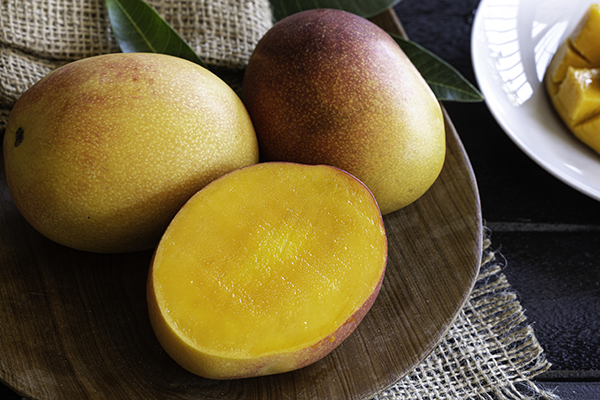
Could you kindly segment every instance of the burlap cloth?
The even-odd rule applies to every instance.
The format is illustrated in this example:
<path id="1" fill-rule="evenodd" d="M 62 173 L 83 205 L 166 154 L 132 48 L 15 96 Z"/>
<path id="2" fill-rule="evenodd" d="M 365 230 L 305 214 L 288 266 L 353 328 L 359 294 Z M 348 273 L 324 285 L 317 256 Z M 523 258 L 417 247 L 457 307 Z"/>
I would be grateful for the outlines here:
<path id="1" fill-rule="evenodd" d="M 515 399 L 554 398 L 552 394 L 539 390 L 530 379 L 549 368 L 532 329 L 527 323 L 519 302 L 501 271 L 504 266 L 501 259 L 491 250 L 490 241 L 486 238 L 480 275 L 470 299 L 441 343 L 427 359 L 407 376 L 373 398 L 379 400 L 406 399 Z M 10 109 L 25 90 L 52 70 L 70 61 L 95 55 L 119 51 L 118 45 L 112 36 L 104 0 L 20 0 L 0 2 L 0 132 L 5 128 Z M 258 39 L 273 25 L 269 0 L 147 0 L 179 33 L 205 61 L 209 66 L 243 70 Z"/>
<path id="2" fill-rule="evenodd" d="M 111 31 L 104 0 L 16 0 L 18 1 L 0 1 L 0 129 L 5 127 L 10 109 L 25 90 L 58 66 L 77 59 L 107 53 L 120 51 Z M 243 69 L 256 43 L 272 25 L 272 15 L 269 0 L 146 0 L 149 4 L 174 28 L 209 66 L 232 69 Z"/>
<path id="3" fill-rule="evenodd" d="M 544 358 L 542 349 L 536 338 L 532 327 L 528 324 L 520 303 L 502 271 L 506 266 L 504 258 L 492 250 L 489 230 L 486 230 L 483 246 L 482 265 L 474 288 L 467 302 L 442 341 L 429 357 L 406 376 L 391 387 L 375 396 L 372 400 L 386 400 L 489 399 L 546 399 L 559 400 L 555 394 L 539 389 L 531 379 L 549 369 L 550 365 Z"/>

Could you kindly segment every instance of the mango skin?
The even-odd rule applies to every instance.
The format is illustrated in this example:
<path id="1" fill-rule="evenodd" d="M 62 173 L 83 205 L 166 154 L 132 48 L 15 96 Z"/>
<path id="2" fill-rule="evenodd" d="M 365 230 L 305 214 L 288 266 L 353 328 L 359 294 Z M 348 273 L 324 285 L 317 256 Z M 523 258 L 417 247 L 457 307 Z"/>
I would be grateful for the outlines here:
<path id="1" fill-rule="evenodd" d="M 239 97 L 218 77 L 202 67 L 179 58 L 158 54 L 128 53 L 104 55 L 76 61 L 57 69 L 26 91 L 18 101 L 10 114 L 3 145 L 6 174 L 9 189 L 17 208 L 33 227 L 51 240 L 79 250 L 107 253 L 129 252 L 147 249 L 156 245 L 168 223 L 189 197 L 214 179 L 232 170 L 258 162 L 258 146 L 252 123 Z"/>
<path id="2" fill-rule="evenodd" d="M 333 165 L 350 173 L 366 184 L 375 196 L 383 214 L 388 214 L 412 203 L 427 191 L 440 174 L 445 158 L 445 128 L 440 104 L 418 71 L 390 36 L 370 21 L 347 12 L 336 10 L 321 9 L 296 13 L 276 23 L 258 43 L 249 61 L 243 81 L 242 98 L 253 120 L 261 151 L 261 160 Z"/>

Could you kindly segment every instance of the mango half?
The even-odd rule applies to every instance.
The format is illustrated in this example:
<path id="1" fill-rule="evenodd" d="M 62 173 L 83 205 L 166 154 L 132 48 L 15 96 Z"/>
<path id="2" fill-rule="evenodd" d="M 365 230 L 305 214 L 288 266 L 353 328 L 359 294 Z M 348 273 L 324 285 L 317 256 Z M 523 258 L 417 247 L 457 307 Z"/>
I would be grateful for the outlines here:
<path id="1" fill-rule="evenodd" d="M 273 374 L 294 370 L 315 362 L 328 354 L 350 335 L 370 309 L 380 290 L 387 262 L 387 240 L 380 212 L 372 194 L 362 182 L 344 171 L 328 166 L 314 166 L 278 162 L 258 164 L 232 172 L 214 181 L 193 196 L 174 218 L 156 249 L 149 272 L 147 292 L 150 319 L 157 338 L 167 353 L 184 368 L 193 373 L 210 379 L 231 379 Z"/>
<path id="2" fill-rule="evenodd" d="M 568 128 L 576 137 L 595 151 L 600 153 L 600 9 L 598 4 L 592 4 L 573 32 L 557 51 L 550 64 L 545 77 L 545 86 L 555 109 Z"/>

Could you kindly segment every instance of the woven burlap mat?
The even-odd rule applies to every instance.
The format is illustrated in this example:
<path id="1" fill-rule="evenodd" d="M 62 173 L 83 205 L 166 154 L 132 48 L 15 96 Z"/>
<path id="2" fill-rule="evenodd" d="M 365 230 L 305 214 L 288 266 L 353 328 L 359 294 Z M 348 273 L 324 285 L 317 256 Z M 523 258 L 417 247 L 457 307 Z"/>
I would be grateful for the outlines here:
<path id="1" fill-rule="evenodd" d="M 407 376 L 374 398 L 378 400 L 413 399 L 548 399 L 556 397 L 537 388 L 531 379 L 549 368 L 532 328 L 528 325 L 518 299 L 501 271 L 504 266 L 501 258 L 491 250 L 490 239 L 486 236 L 481 271 L 471 296 L 442 342 L 427 359 Z M 74 60 L 95 55 L 120 51 L 110 31 L 104 0 L 21 0 L 17 2 L 0 1 L 0 132 L 5 127 L 11 107 L 25 90 L 58 66 Z M 273 23 L 269 0 L 146 0 L 179 33 L 205 61 L 209 66 L 231 69 L 243 69 L 255 45 Z"/>
<path id="2" fill-rule="evenodd" d="M 489 230 L 486 230 L 483 246 L 482 265 L 475 285 L 470 297 L 444 338 L 428 358 L 397 383 L 373 398 L 373 400 L 399 400 L 470 399 L 496 399 L 500 400 L 517 399 L 559 399 L 553 393 L 541 390 L 531 379 L 549 369 L 550 365 L 545 359 L 542 348 L 536 338 L 532 327 L 528 324 L 516 293 L 512 289 L 502 271 L 506 266 L 505 258 L 492 250 Z"/>
<path id="3" fill-rule="evenodd" d="M 0 1 L 0 95 L 0 129 L 6 126 L 9 110 L 24 91 L 55 68 L 68 62 L 96 55 L 119 51 L 118 45 L 112 34 L 104 0 L 20 0 L 20 1 Z M 146 0 L 212 68 L 243 69 L 256 43 L 272 25 L 272 15 L 269 0 Z"/>

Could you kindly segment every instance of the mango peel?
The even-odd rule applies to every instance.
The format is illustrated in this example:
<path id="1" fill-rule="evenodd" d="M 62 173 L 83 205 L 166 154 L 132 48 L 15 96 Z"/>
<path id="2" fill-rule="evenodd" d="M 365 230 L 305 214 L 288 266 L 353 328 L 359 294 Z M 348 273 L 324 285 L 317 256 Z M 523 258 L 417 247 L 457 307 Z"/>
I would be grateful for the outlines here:
<path id="1" fill-rule="evenodd" d="M 17 102 L 10 114 L 3 145 L 6 176 L 12 198 L 20 212 L 35 229 L 53 241 L 79 250 L 107 253 L 131 252 L 155 247 L 168 224 L 179 209 L 194 193 L 214 179 L 232 170 L 258 162 L 258 145 L 251 120 L 241 100 L 227 84 L 206 69 L 180 58 L 160 54 L 138 53 L 117 53 L 88 58 L 70 63 L 54 71 L 27 90 Z"/>

